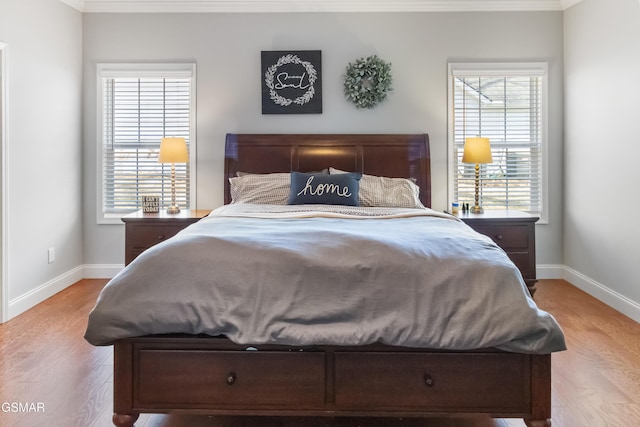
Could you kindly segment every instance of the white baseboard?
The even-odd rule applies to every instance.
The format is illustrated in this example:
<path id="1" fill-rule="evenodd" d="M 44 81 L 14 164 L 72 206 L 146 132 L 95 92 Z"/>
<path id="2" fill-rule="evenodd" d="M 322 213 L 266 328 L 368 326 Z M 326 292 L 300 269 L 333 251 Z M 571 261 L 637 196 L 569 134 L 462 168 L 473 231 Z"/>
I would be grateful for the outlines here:
<path id="1" fill-rule="evenodd" d="M 536 268 L 536 275 L 537 279 L 564 279 L 564 273 L 565 265 L 542 265 L 538 264 Z"/>
<path id="2" fill-rule="evenodd" d="M 83 267 L 79 266 L 51 280 L 20 296 L 9 301 L 8 306 L 8 320 L 13 318 L 24 312 L 77 282 L 83 278 Z"/>
<path id="3" fill-rule="evenodd" d="M 564 275 L 562 278 L 569 282 L 578 288 L 623 314 L 640 323 L 640 303 L 634 301 L 598 282 L 568 267 L 564 266 Z"/>
<path id="4" fill-rule="evenodd" d="M 61 291 L 83 279 L 98 278 L 110 279 L 125 267 L 122 265 L 82 265 L 71 270 L 10 301 L 8 304 L 8 312 L 7 321 L 19 315 Z"/>
<path id="5" fill-rule="evenodd" d="M 564 265 L 538 265 L 536 270 L 538 279 L 563 279 L 614 309 L 640 323 L 640 303 L 634 301 L 598 282 Z"/>
<path id="6" fill-rule="evenodd" d="M 118 272 L 124 268 L 124 264 L 108 265 L 104 265 L 99 264 L 95 265 L 83 265 L 83 278 L 88 279 L 110 279 L 114 277 Z"/>

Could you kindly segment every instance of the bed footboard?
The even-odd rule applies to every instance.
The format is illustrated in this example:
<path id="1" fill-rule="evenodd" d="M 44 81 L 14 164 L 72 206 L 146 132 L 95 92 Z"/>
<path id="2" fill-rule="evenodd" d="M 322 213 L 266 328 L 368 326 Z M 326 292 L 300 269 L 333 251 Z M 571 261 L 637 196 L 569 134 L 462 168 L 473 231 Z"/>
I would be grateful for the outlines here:
<path id="1" fill-rule="evenodd" d="M 283 346 L 261 346 L 257 348 L 237 345 L 224 338 L 183 336 L 159 337 L 152 336 L 118 341 L 114 346 L 114 425 L 121 427 L 133 426 L 140 413 L 169 413 L 173 412 L 215 415 L 427 417 L 431 416 L 480 413 L 498 417 L 523 418 L 529 427 L 551 426 L 551 374 L 550 355 L 528 355 L 505 352 L 493 349 L 459 352 L 403 348 L 380 345 L 345 347 L 326 346 L 298 348 Z"/>

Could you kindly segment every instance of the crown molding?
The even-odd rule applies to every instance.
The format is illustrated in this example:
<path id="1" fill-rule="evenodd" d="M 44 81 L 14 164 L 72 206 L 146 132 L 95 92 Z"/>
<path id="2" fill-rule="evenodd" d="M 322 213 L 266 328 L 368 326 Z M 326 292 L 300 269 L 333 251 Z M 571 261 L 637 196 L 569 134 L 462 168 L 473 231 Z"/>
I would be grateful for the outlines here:
<path id="1" fill-rule="evenodd" d="M 465 12 L 518 11 L 561 11 L 581 1 L 582 0 L 58 0 L 82 12 L 89 13 L 254 13 L 338 12 Z"/>
<path id="2" fill-rule="evenodd" d="M 561 0 L 561 3 L 563 10 L 567 9 L 572 6 L 582 1 L 583 0 Z"/>
<path id="3" fill-rule="evenodd" d="M 80 11 L 83 12 L 86 6 L 86 2 L 83 0 L 59 0 L 59 1 Z"/>

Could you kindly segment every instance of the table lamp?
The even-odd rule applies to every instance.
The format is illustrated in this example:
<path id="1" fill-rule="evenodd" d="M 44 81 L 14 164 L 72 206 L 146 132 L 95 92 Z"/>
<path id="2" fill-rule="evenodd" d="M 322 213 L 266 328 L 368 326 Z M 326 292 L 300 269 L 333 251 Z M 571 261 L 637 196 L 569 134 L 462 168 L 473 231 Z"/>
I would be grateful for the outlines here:
<path id="1" fill-rule="evenodd" d="M 185 138 L 179 137 L 164 137 L 161 142 L 159 156 L 159 163 L 171 163 L 171 206 L 168 207 L 166 211 L 169 214 L 176 214 L 180 212 L 180 208 L 177 206 L 175 188 L 175 163 L 187 163 L 189 159 Z"/>
<path id="2" fill-rule="evenodd" d="M 481 213 L 484 211 L 479 202 L 479 189 L 480 183 L 479 174 L 480 164 L 492 163 L 492 158 L 489 138 L 471 137 L 465 139 L 464 149 L 463 153 L 462 162 L 467 163 L 475 164 L 475 205 L 470 210 L 471 213 Z"/>

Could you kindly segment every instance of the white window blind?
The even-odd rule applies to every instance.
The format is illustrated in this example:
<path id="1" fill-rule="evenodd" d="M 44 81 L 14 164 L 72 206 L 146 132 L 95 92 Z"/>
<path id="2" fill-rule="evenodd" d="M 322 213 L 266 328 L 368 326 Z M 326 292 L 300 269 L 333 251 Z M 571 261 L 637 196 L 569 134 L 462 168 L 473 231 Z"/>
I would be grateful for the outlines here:
<path id="1" fill-rule="evenodd" d="M 192 91 L 193 85 L 192 65 L 188 64 L 186 70 L 172 64 L 168 66 L 145 67 L 137 69 L 133 66 L 122 68 L 102 68 L 99 72 L 100 98 L 102 114 L 101 157 L 102 178 L 101 183 L 101 219 L 117 218 L 141 208 L 141 197 L 145 195 L 159 195 L 161 209 L 171 204 L 171 165 L 158 163 L 160 142 L 164 136 L 185 138 L 190 153 L 194 151 L 191 135 L 192 123 L 195 115 Z M 193 162 L 176 164 L 176 201 L 180 207 L 187 209 L 191 207 L 192 166 Z"/>
<path id="2" fill-rule="evenodd" d="M 450 140 L 452 154 L 453 188 L 452 200 L 473 204 L 475 189 L 475 165 L 461 163 L 465 138 L 478 136 L 489 138 L 493 161 L 489 164 L 480 165 L 481 181 L 480 204 L 486 209 L 517 209 L 540 215 L 543 211 L 544 191 L 543 161 L 545 140 L 546 64 L 512 64 L 497 66 L 493 64 L 478 68 L 476 64 L 450 64 L 450 94 L 452 111 L 450 117 Z"/>

